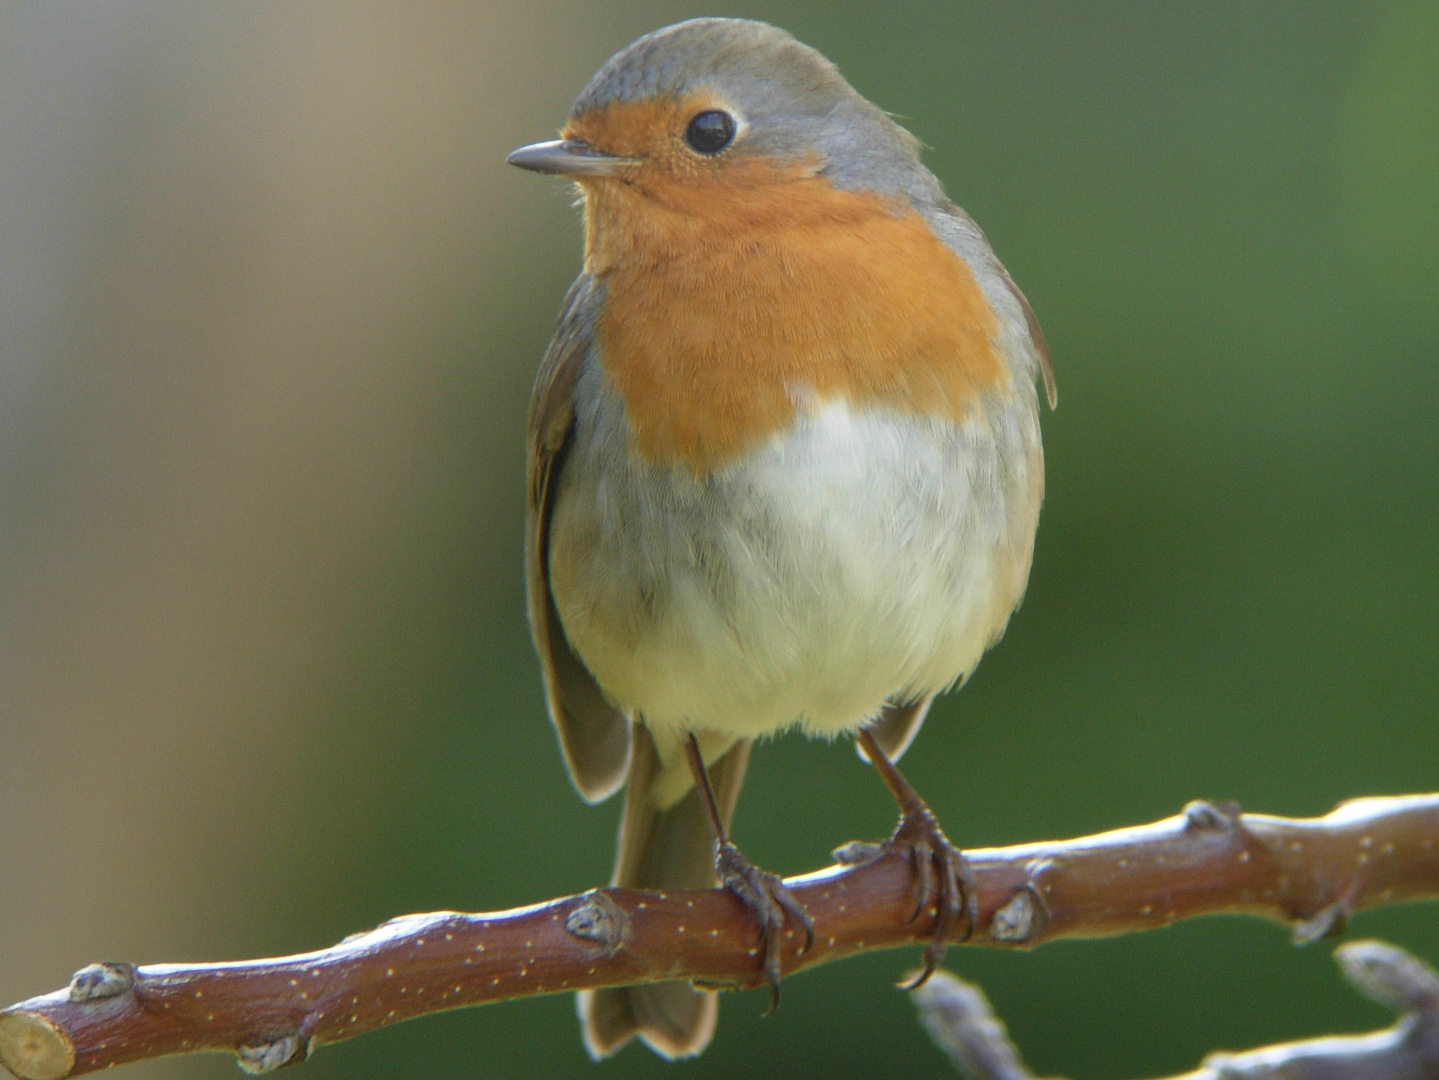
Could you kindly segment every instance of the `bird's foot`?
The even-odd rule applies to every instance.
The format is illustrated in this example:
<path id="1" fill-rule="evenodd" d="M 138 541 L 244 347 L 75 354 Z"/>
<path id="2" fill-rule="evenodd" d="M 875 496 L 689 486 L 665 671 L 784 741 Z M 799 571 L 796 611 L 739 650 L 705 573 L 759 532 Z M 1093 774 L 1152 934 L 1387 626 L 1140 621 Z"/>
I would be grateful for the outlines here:
<path id="1" fill-rule="evenodd" d="M 813 943 L 813 920 L 779 877 L 756 866 L 729 840 L 719 842 L 716 858 L 716 869 L 722 885 L 736 895 L 760 923 L 760 947 L 763 951 L 763 975 L 771 990 L 771 1004 L 765 1015 L 772 1014 L 779 1004 L 781 974 L 781 952 L 785 935 L 785 919 L 786 913 L 804 931 L 805 943 L 799 954 L 807 952 Z"/>
<path id="2" fill-rule="evenodd" d="M 951 938 L 962 918 L 966 923 L 963 941 L 972 934 L 978 922 L 978 904 L 976 882 L 968 861 L 946 836 L 932 811 L 922 804 L 901 817 L 898 827 L 886 842 L 878 847 L 877 856 L 899 851 L 911 859 L 917 881 L 917 904 L 909 920 L 913 922 L 933 904 L 934 924 L 930 941 L 925 950 L 923 969 L 904 989 L 914 989 L 926 982 L 942 961 Z"/>

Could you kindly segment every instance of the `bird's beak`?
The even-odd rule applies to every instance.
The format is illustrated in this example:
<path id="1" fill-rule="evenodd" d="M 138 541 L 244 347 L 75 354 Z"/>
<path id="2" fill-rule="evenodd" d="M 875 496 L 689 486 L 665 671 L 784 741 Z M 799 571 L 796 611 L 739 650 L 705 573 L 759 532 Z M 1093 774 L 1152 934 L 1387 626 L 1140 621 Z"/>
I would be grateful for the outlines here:
<path id="1" fill-rule="evenodd" d="M 592 176 L 614 176 L 620 168 L 638 163 L 633 159 L 616 157 L 600 153 L 583 140 L 565 139 L 538 143 L 522 147 L 510 153 L 506 159 L 507 163 L 523 169 L 540 173 L 581 177 Z"/>

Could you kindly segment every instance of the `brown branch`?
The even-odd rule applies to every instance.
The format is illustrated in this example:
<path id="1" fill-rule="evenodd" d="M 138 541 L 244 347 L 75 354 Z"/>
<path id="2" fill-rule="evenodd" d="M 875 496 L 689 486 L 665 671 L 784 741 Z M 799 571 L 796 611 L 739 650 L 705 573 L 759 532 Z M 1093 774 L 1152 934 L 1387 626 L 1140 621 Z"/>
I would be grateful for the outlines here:
<path id="1" fill-rule="evenodd" d="M 238 1053 L 242 1068 L 259 1073 L 308 1056 L 317 1047 L 427 1013 L 541 993 L 684 978 L 715 987 L 748 987 L 759 982 L 755 927 L 738 900 L 723 890 L 671 893 L 605 889 L 496 914 L 437 913 L 407 916 L 318 952 L 276 959 L 201 965 L 93 965 L 77 974 L 68 988 L 0 1011 L 0 1062 L 25 1080 L 52 1080 L 139 1059 L 208 1050 Z M 1201 914 L 1246 914 L 1289 922 L 1300 942 L 1336 931 L 1350 910 L 1439 897 L 1439 795 L 1357 800 L 1318 820 L 1239 815 L 1234 807 L 1196 802 L 1172 819 L 1074 840 L 970 851 L 981 915 L 969 944 L 1028 947 L 1054 938 L 1129 933 Z M 911 922 L 916 883 L 910 859 L 850 844 L 836 866 L 788 882 L 815 920 L 815 947 L 802 957 L 791 932 L 785 958 L 786 973 L 869 950 L 926 941 L 933 911 Z"/>
<path id="2" fill-rule="evenodd" d="M 1381 941 L 1355 941 L 1338 948 L 1334 954 L 1350 983 L 1371 998 L 1396 1010 L 1400 1018 L 1388 1028 L 1363 1035 L 1326 1037 L 1273 1045 L 1240 1053 L 1209 1054 L 1198 1070 L 1168 1080 L 1338 1080 L 1414 1080 L 1439 1076 L 1439 973 L 1403 950 Z M 980 989 L 942 970 L 912 995 L 926 1030 L 967 1080 L 1034 1080 Z"/>

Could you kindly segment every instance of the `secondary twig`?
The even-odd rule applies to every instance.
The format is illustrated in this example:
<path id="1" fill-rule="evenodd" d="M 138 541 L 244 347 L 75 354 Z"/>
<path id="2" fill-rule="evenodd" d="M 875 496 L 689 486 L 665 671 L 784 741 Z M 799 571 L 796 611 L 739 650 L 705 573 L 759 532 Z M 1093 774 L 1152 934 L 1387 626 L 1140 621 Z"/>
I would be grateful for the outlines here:
<path id="1" fill-rule="evenodd" d="M 924 984 L 910 992 L 918 1011 L 921 1025 L 966 1080 L 1036 1080 L 1010 1039 L 1004 1024 L 997 1018 L 986 996 L 977 986 L 941 968 Z"/>
<path id="2" fill-rule="evenodd" d="M 1439 976 L 1426 964 L 1401 949 L 1383 942 L 1370 940 L 1348 943 L 1334 953 L 1347 979 L 1363 993 L 1400 1014 L 1391 1027 L 1364 1035 L 1327 1037 L 1274 1045 L 1240 1053 L 1209 1054 L 1198 1070 L 1168 1080 L 1431 1080 L 1439 1075 Z M 942 970 L 913 994 L 922 1025 L 967 1080 L 1034 1080 L 980 989 Z"/>
<path id="3" fill-rule="evenodd" d="M 669 893 L 605 889 L 496 914 L 439 913 L 407 916 L 321 951 L 278 959 L 202 965 L 93 965 L 77 974 L 68 988 L 0 1011 L 0 1062 L 25 1080 L 53 1080 L 139 1059 L 207 1050 L 238 1052 L 242 1068 L 260 1073 L 305 1057 L 317 1047 L 430 1012 L 542 993 L 680 979 L 721 987 L 751 987 L 760 981 L 755 927 L 742 904 L 722 890 Z M 969 944 L 1028 947 L 1063 936 L 1097 936 L 1138 931 L 1200 914 L 1245 914 L 1285 921 L 1301 942 L 1339 929 L 1350 910 L 1439 897 L 1439 795 L 1353 800 L 1323 818 L 1300 820 L 1238 813 L 1234 807 L 1194 802 L 1180 815 L 1151 824 L 1073 840 L 969 851 L 981 918 Z M 926 941 L 934 910 L 911 922 L 916 884 L 912 861 L 896 854 L 866 861 L 867 846 L 849 845 L 840 864 L 787 882 L 815 920 L 815 946 L 802 956 L 791 928 L 783 964 L 787 973 L 868 950 Z"/>

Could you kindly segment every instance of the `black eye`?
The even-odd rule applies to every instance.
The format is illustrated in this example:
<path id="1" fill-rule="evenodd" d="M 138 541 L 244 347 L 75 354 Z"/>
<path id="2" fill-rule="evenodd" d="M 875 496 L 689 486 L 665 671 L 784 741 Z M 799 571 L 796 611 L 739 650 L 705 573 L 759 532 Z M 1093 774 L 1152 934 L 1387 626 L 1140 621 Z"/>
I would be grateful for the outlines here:
<path id="1" fill-rule="evenodd" d="M 734 138 L 736 131 L 736 122 L 728 113 L 718 110 L 709 110 L 698 114 L 690 120 L 685 132 L 685 141 L 692 149 L 701 154 L 712 155 L 724 149 Z"/>

